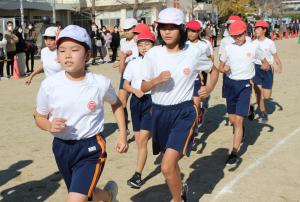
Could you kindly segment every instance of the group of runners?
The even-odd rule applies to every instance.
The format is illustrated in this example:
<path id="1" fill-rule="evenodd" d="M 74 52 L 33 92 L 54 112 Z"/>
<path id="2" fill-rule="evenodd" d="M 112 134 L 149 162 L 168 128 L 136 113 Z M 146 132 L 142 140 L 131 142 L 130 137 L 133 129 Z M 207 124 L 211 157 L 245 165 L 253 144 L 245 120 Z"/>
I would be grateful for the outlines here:
<path id="1" fill-rule="evenodd" d="M 120 44 L 118 68 L 121 76 L 118 95 L 114 89 L 109 78 L 88 71 L 87 64 L 91 57 L 91 39 L 85 29 L 75 25 L 69 25 L 56 36 L 56 30 L 50 27 L 45 31 L 44 38 L 46 46 L 41 53 L 41 64 L 25 82 L 29 85 L 36 74 L 43 71 L 46 73 L 46 78 L 41 84 L 37 97 L 35 120 L 38 127 L 49 132 L 54 136 L 53 151 L 59 171 L 62 175 L 68 190 L 68 201 L 116 201 L 117 183 L 110 180 L 102 190 L 96 187 L 104 167 L 106 156 L 106 141 L 102 134 L 104 127 L 104 101 L 110 104 L 119 128 L 119 135 L 116 142 L 116 152 L 125 153 L 128 149 L 128 122 L 127 101 L 130 94 L 130 110 L 132 126 L 137 147 L 137 163 L 132 175 L 127 182 L 130 187 L 139 188 L 143 185 L 142 175 L 148 153 L 147 146 L 150 138 L 152 142 L 153 155 L 162 153 L 161 169 L 174 202 L 188 201 L 188 185 L 182 182 L 178 163 L 182 157 L 190 155 L 196 130 L 203 121 L 205 110 L 208 106 L 209 96 L 216 86 L 219 76 L 219 72 L 223 73 L 223 81 L 222 94 L 226 101 L 228 117 L 233 126 L 233 147 L 226 160 L 226 165 L 236 166 L 240 160 L 239 151 L 244 135 L 244 119 L 251 115 L 251 94 L 254 88 L 260 113 L 259 120 L 264 122 L 268 121 L 267 111 L 263 101 L 270 98 L 272 92 L 273 72 L 282 72 L 282 66 L 273 41 L 264 36 L 269 24 L 261 20 L 257 21 L 255 25 L 256 40 L 252 41 L 247 35 L 247 26 L 239 16 L 231 16 L 227 22 L 227 35 L 222 39 L 219 54 L 220 63 L 218 69 L 214 64 L 213 50 L 210 43 L 200 37 L 202 30 L 201 23 L 195 19 L 185 24 L 183 11 L 175 8 L 166 8 L 160 12 L 156 24 L 157 34 L 152 33 L 146 24 L 142 24 L 131 18 L 125 20 L 123 26 L 125 37 Z M 276 67 L 272 68 L 275 61 Z"/>

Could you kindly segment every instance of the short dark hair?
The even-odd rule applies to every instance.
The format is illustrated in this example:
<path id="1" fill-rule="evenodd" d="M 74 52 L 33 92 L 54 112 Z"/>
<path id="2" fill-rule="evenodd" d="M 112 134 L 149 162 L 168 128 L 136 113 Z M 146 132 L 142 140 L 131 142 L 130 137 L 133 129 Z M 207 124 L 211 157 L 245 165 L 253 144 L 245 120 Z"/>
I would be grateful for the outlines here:
<path id="1" fill-rule="evenodd" d="M 185 46 L 185 44 L 187 40 L 187 34 L 185 29 L 185 25 L 183 24 L 181 25 L 174 25 L 175 27 L 179 29 L 180 33 L 179 49 L 180 47 L 181 51 Z M 166 44 L 163 40 L 161 35 L 160 32 L 161 27 L 165 25 L 161 24 L 158 24 L 157 27 L 157 40 L 159 45 L 166 45 Z"/>
<path id="2" fill-rule="evenodd" d="M 14 24 L 13 23 L 12 21 L 7 21 L 6 25 L 10 24 Z"/>

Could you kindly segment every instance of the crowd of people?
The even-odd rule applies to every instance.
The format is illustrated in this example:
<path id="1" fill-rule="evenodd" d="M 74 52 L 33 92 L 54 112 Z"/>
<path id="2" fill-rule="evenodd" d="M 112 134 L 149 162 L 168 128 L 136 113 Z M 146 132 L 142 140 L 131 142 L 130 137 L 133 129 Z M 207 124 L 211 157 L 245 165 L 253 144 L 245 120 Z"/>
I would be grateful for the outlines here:
<path id="1" fill-rule="evenodd" d="M 59 171 L 62 175 L 68 190 L 68 201 L 116 201 L 117 183 L 110 180 L 102 190 L 96 187 L 104 166 L 106 158 L 105 140 L 102 134 L 104 127 L 104 102 L 108 102 L 112 108 L 120 133 L 116 143 L 116 150 L 122 154 L 128 151 L 129 121 L 127 106 L 130 95 L 131 122 L 137 147 L 137 160 L 136 167 L 127 183 L 131 188 L 140 188 L 143 184 L 142 174 L 148 155 L 147 145 L 151 138 L 153 155 L 162 154 L 161 170 L 172 196 L 173 202 L 188 201 L 188 185 L 181 181 L 179 161 L 182 157 L 190 155 L 198 129 L 201 125 L 208 107 L 210 95 L 218 82 L 219 74 L 223 73 L 222 97 L 226 100 L 228 117 L 233 129 L 233 145 L 224 164 L 235 167 L 240 161 L 240 150 L 245 134 L 244 122 L 246 118 L 253 119 L 253 106 L 250 101 L 253 88 L 257 99 L 260 122 L 268 122 L 267 110 L 264 101 L 271 98 L 274 72 L 281 73 L 283 68 L 274 42 L 266 37 L 271 24 L 262 20 L 256 21 L 251 29 L 239 16 L 231 16 L 226 22 L 219 50 L 220 67 L 215 67 L 214 49 L 217 45 L 218 27 L 214 24 L 193 20 L 185 23 L 183 11 L 175 8 L 166 8 L 159 13 L 158 19 L 155 23 L 155 29 L 132 18 L 126 19 L 122 25 L 124 38 L 120 38 L 119 27 L 109 29 L 92 24 L 90 33 L 77 25 L 70 25 L 60 31 L 56 26 L 49 26 L 42 35 L 46 46 L 41 51 L 41 63 L 34 69 L 34 62 L 36 35 L 33 24 L 28 24 L 24 39 L 22 28 L 13 29 L 12 21 L 7 23 L 7 29 L 0 44 L 1 49 L 5 47 L 7 60 L 1 52 L 1 62 L 7 61 L 7 78 L 12 75 L 14 57 L 23 58 L 18 61 L 28 69 L 21 74 L 30 73 L 25 83 L 29 86 L 35 75 L 44 72 L 46 78 L 41 84 L 37 97 L 36 109 L 34 116 L 38 127 L 49 132 L 54 136 L 53 151 Z M 110 78 L 90 72 L 86 64 L 92 59 L 92 65 L 108 62 L 119 68 L 120 82 L 118 93 L 113 89 Z"/>

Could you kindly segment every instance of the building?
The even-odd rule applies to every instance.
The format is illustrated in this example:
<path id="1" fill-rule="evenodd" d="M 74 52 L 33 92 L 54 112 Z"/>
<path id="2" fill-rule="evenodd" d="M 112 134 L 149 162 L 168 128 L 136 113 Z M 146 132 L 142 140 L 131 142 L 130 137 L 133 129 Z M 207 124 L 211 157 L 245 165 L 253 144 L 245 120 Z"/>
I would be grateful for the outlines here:
<path id="1" fill-rule="evenodd" d="M 40 22 L 42 17 L 45 16 L 53 17 L 53 0 L 23 0 L 24 16 L 24 23 L 31 22 Z M 72 15 L 76 14 L 79 8 L 79 0 L 55 0 L 55 7 L 56 13 L 55 11 L 56 21 L 60 21 L 62 25 L 72 24 Z M 9 18 L 14 17 L 17 25 L 21 24 L 20 0 L 0 0 L 0 18 Z"/>
<path id="2" fill-rule="evenodd" d="M 300 15 L 300 0 L 284 0 L 286 1 L 282 1 L 281 6 L 282 4 L 282 14 L 285 15 Z"/>

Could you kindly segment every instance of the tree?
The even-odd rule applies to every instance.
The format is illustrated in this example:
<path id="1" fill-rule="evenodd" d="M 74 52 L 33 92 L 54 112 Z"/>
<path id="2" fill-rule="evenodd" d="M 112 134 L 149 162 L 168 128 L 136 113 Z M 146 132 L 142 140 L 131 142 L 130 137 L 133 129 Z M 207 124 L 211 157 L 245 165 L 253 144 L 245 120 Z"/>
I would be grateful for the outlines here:
<path id="1" fill-rule="evenodd" d="M 117 0 L 115 1 L 121 4 L 126 5 L 128 8 L 133 10 L 133 18 L 137 19 L 137 18 L 141 16 L 138 16 L 138 10 L 142 7 L 144 3 L 148 3 L 146 2 L 150 0 L 146 0 L 141 1 L 137 0 L 134 0 L 134 3 L 133 4 L 127 1 L 121 0 Z"/>
<path id="2" fill-rule="evenodd" d="M 217 7 L 219 12 L 219 16 L 222 18 L 227 18 L 231 15 L 239 15 L 243 17 L 244 17 L 256 11 L 256 7 L 254 6 L 253 5 L 251 0 L 214 0 L 214 3 Z"/>

